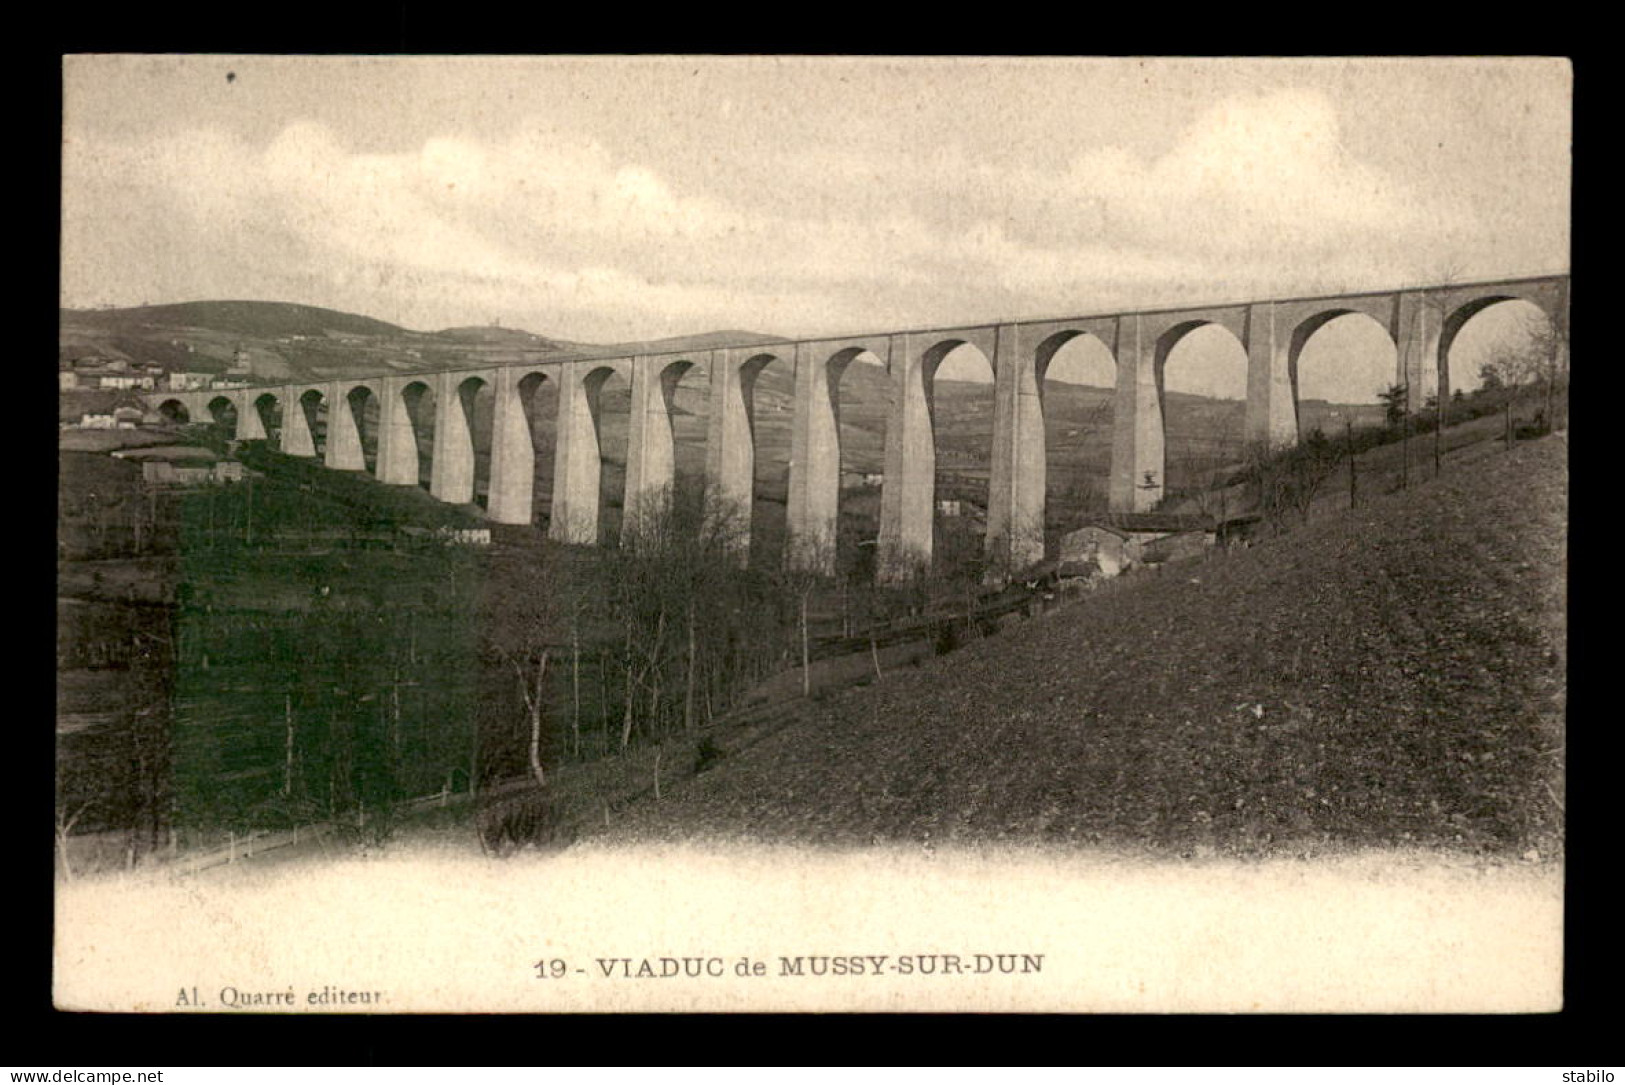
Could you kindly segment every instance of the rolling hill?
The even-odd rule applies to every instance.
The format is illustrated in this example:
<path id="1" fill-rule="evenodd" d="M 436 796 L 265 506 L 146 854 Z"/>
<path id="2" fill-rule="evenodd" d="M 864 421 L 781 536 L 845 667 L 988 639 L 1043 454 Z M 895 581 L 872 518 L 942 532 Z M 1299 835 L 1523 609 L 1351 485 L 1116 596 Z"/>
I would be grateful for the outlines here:
<path id="1" fill-rule="evenodd" d="M 196 328 L 251 337 L 271 337 L 293 335 L 322 335 L 332 331 L 357 335 L 393 336 L 407 334 L 403 328 L 380 320 L 319 307 L 289 303 L 253 301 L 201 301 L 195 302 L 101 310 L 60 310 L 61 323 L 135 334 L 147 329 Z"/>
<path id="2" fill-rule="evenodd" d="M 419 372 L 460 366 L 505 365 L 529 361 L 709 349 L 722 345 L 782 342 L 779 337 L 738 329 L 615 344 L 597 344 L 559 339 L 512 327 L 462 326 L 426 332 L 406 329 L 384 321 L 309 305 L 255 301 L 200 301 L 183 303 L 97 310 L 59 309 L 59 356 L 64 359 L 94 357 L 159 364 L 168 369 L 221 373 L 239 357 L 246 361 L 253 378 L 266 381 L 323 380 L 387 372 Z"/>

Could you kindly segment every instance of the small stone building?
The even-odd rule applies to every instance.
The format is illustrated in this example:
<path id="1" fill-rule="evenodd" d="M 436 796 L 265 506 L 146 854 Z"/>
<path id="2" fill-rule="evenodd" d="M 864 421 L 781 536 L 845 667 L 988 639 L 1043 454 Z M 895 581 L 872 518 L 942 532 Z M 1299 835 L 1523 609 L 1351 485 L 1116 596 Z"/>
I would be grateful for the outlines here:
<path id="1" fill-rule="evenodd" d="M 1092 524 L 1065 535 L 1060 542 L 1059 561 L 1062 566 L 1073 564 L 1081 565 L 1092 564 L 1103 577 L 1116 577 L 1134 562 L 1130 552 L 1130 539 L 1126 532 L 1105 524 Z"/>
<path id="2" fill-rule="evenodd" d="M 1064 536 L 1061 541 L 1059 558 L 1061 562 L 1094 562 L 1102 577 L 1114 577 L 1137 565 L 1154 565 L 1199 556 L 1214 545 L 1216 534 L 1210 522 L 1203 518 L 1174 514 L 1140 513 L 1136 514 L 1114 514 L 1103 521 L 1085 526 Z"/>

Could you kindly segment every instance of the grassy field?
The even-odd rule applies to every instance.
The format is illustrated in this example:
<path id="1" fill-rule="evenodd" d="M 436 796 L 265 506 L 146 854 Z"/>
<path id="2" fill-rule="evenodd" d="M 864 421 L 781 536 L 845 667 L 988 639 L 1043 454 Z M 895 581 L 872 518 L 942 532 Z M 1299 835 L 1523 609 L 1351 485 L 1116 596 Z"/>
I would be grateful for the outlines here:
<path id="1" fill-rule="evenodd" d="M 1566 445 L 1559 436 L 1504 450 L 1484 444 L 1463 452 L 1444 474 L 1239 552 L 1126 582 L 1001 636 L 890 675 L 881 682 L 798 705 L 776 719 L 712 737 L 722 754 L 706 772 L 669 775 L 658 803 L 645 795 L 603 832 L 640 839 L 698 836 L 837 844 L 1007 841 L 1088 843 L 1167 854 L 1248 856 L 1404 845 L 1547 858 L 1561 851 L 1565 633 Z"/>

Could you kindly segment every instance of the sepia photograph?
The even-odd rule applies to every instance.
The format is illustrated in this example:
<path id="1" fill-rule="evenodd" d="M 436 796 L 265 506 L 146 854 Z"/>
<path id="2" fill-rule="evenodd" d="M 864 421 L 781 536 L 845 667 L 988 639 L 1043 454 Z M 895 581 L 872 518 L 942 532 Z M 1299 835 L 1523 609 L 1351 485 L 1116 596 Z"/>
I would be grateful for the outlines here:
<path id="1" fill-rule="evenodd" d="M 1563 1009 L 1573 66 L 1565 58 L 77 54 L 62 57 L 53 1000 L 59 1010 L 167 1014 L 750 1012 L 1549 1013 Z"/>

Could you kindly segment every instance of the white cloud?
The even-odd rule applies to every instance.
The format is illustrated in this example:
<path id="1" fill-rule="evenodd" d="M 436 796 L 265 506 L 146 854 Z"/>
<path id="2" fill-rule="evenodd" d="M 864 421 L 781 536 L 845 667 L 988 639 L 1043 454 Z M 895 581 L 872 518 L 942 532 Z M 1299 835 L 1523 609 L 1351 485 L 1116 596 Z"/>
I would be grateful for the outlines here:
<path id="1" fill-rule="evenodd" d="M 301 300 L 359 310 L 421 327 L 485 320 L 494 313 L 542 332 L 581 338 L 625 338 L 729 326 L 808 335 L 885 326 L 1108 310 L 1230 293 L 1369 283 L 1374 275 L 1425 276 L 1414 253 L 1461 242 L 1470 226 L 1345 151 L 1333 107 L 1320 95 L 1288 91 L 1219 102 L 1155 158 L 1114 146 L 1080 147 L 1063 170 L 975 158 L 948 142 L 908 156 L 867 156 L 838 147 L 815 147 L 783 159 L 780 185 L 730 190 L 728 156 L 718 153 L 715 185 L 683 188 L 649 162 L 621 160 L 597 143 L 522 121 L 505 141 L 439 135 L 401 154 L 359 153 L 318 123 L 293 123 L 263 148 L 214 129 L 189 130 L 158 140 L 65 145 L 64 293 L 99 301 L 110 289 L 147 295 L 150 282 L 192 298 L 306 288 Z M 165 270 L 129 266 L 131 252 L 167 253 Z"/>

